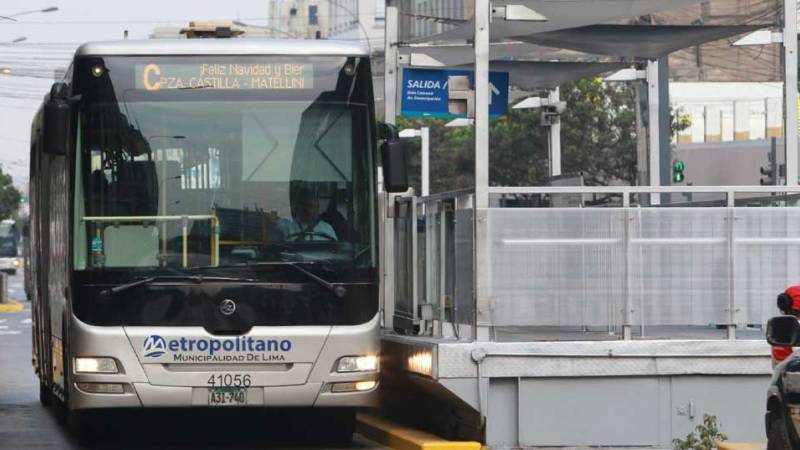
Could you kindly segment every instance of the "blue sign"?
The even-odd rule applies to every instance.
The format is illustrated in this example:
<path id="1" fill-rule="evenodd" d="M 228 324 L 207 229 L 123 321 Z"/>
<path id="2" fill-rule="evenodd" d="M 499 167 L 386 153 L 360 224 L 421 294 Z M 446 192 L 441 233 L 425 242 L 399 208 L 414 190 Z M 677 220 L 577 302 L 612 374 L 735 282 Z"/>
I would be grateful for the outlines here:
<path id="1" fill-rule="evenodd" d="M 474 90 L 474 72 L 470 70 L 449 70 L 404 68 L 403 73 L 401 108 L 401 115 L 411 117 L 454 118 L 466 117 L 466 114 L 455 114 L 448 110 L 448 81 L 451 76 L 467 76 L 469 80 L 469 89 Z M 508 72 L 490 72 L 489 76 L 490 100 L 489 110 L 490 118 L 495 119 L 507 114 L 509 77 Z"/>

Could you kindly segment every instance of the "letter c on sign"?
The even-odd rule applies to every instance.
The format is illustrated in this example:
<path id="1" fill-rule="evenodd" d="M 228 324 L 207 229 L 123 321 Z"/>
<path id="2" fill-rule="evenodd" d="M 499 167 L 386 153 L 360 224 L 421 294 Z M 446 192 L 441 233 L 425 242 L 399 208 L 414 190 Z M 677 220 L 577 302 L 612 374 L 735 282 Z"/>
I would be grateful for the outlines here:
<path id="1" fill-rule="evenodd" d="M 144 69 L 142 74 L 143 78 L 143 83 L 146 90 L 150 91 L 154 91 L 160 89 L 160 83 L 157 81 L 151 83 L 149 78 L 150 72 L 157 76 L 161 74 L 160 68 L 155 64 L 148 64 Z"/>

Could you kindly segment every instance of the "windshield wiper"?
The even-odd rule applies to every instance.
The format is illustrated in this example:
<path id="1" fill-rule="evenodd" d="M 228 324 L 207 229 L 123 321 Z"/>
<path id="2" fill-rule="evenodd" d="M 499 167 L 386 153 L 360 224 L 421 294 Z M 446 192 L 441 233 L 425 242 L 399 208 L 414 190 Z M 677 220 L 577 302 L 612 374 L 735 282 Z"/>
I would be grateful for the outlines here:
<path id="1" fill-rule="evenodd" d="M 205 281 L 227 281 L 250 282 L 254 282 L 255 280 L 248 278 L 224 277 L 220 277 L 197 275 L 172 275 L 170 276 L 160 275 L 141 278 L 131 282 L 100 291 L 100 297 L 108 297 L 114 294 L 125 291 L 129 289 L 159 281 L 191 281 L 200 285 Z"/>
<path id="2" fill-rule="evenodd" d="M 291 267 L 296 271 L 311 279 L 334 294 L 338 298 L 343 298 L 347 293 L 347 289 L 340 284 L 330 282 L 308 270 L 302 267 L 300 264 L 311 265 L 320 264 L 319 262 L 313 261 L 260 261 L 258 262 L 246 262 L 238 264 L 234 264 L 215 266 L 192 267 L 192 269 L 207 269 L 218 268 L 241 267 L 259 267 L 276 266 L 281 267 L 286 266 Z"/>
<path id="3" fill-rule="evenodd" d="M 342 298 L 348 293 L 345 287 L 339 284 L 332 283 L 305 269 L 296 262 L 284 262 L 284 264 L 293 268 L 299 272 L 314 280 L 324 287 L 329 290 L 338 298 Z M 303 262 L 300 264 L 316 264 L 312 262 Z"/>

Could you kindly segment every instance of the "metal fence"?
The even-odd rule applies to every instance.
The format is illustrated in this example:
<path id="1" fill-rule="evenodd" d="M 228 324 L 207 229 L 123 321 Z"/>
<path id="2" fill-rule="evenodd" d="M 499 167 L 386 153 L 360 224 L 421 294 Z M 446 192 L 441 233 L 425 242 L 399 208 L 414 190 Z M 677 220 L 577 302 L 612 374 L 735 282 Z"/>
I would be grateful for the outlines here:
<path id="1" fill-rule="evenodd" d="M 457 331 L 457 323 L 474 326 L 474 264 L 484 265 L 488 273 L 492 335 L 495 340 L 685 338 L 761 338 L 766 321 L 776 313 L 775 296 L 789 285 L 800 282 L 800 211 L 791 195 L 800 189 L 776 187 L 682 188 L 697 197 L 717 195 L 722 200 L 709 207 L 707 201 L 685 202 L 685 191 L 678 195 L 681 205 L 663 204 L 662 192 L 674 193 L 677 188 L 572 188 L 491 188 L 492 195 L 591 195 L 595 200 L 599 194 L 614 196 L 619 205 L 599 202 L 603 207 L 587 207 L 580 201 L 573 207 L 522 207 L 494 207 L 487 210 L 489 260 L 474 261 L 474 232 L 472 194 L 463 192 L 420 199 L 407 197 L 397 202 L 396 242 L 407 246 L 395 253 L 396 274 L 396 304 L 407 306 L 410 292 L 415 303 L 404 310 L 416 318 L 417 332 L 448 335 L 448 328 Z M 415 240 L 416 254 L 411 255 L 410 241 Z M 662 205 L 635 204 L 641 199 Z M 493 202 L 517 205 L 521 202 Z"/>
<path id="2" fill-rule="evenodd" d="M 404 197 L 396 198 L 394 215 L 395 219 L 395 300 L 394 328 L 407 332 L 460 336 L 461 325 L 471 326 L 474 322 L 473 268 L 474 254 L 474 233 L 472 192 L 466 191 L 422 198 Z"/>

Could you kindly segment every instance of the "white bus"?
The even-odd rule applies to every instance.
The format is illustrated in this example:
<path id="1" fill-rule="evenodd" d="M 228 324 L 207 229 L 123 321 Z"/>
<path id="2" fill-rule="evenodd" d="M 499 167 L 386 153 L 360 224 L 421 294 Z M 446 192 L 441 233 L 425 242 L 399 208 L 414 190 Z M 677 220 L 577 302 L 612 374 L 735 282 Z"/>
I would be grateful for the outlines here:
<path id="1" fill-rule="evenodd" d="M 32 124 L 30 254 L 35 370 L 41 382 L 41 402 L 55 405 L 79 437 L 92 424 L 92 411 L 110 408 L 215 407 L 313 407 L 326 418 L 322 430 L 338 441 L 351 439 L 355 408 L 376 405 L 379 367 L 379 297 L 376 172 L 378 129 L 389 133 L 382 148 L 385 184 L 391 192 L 406 190 L 405 152 L 389 126 L 376 126 L 369 55 L 359 44 L 319 40 L 178 39 L 89 43 L 79 47 L 63 81 L 54 84 Z"/>

